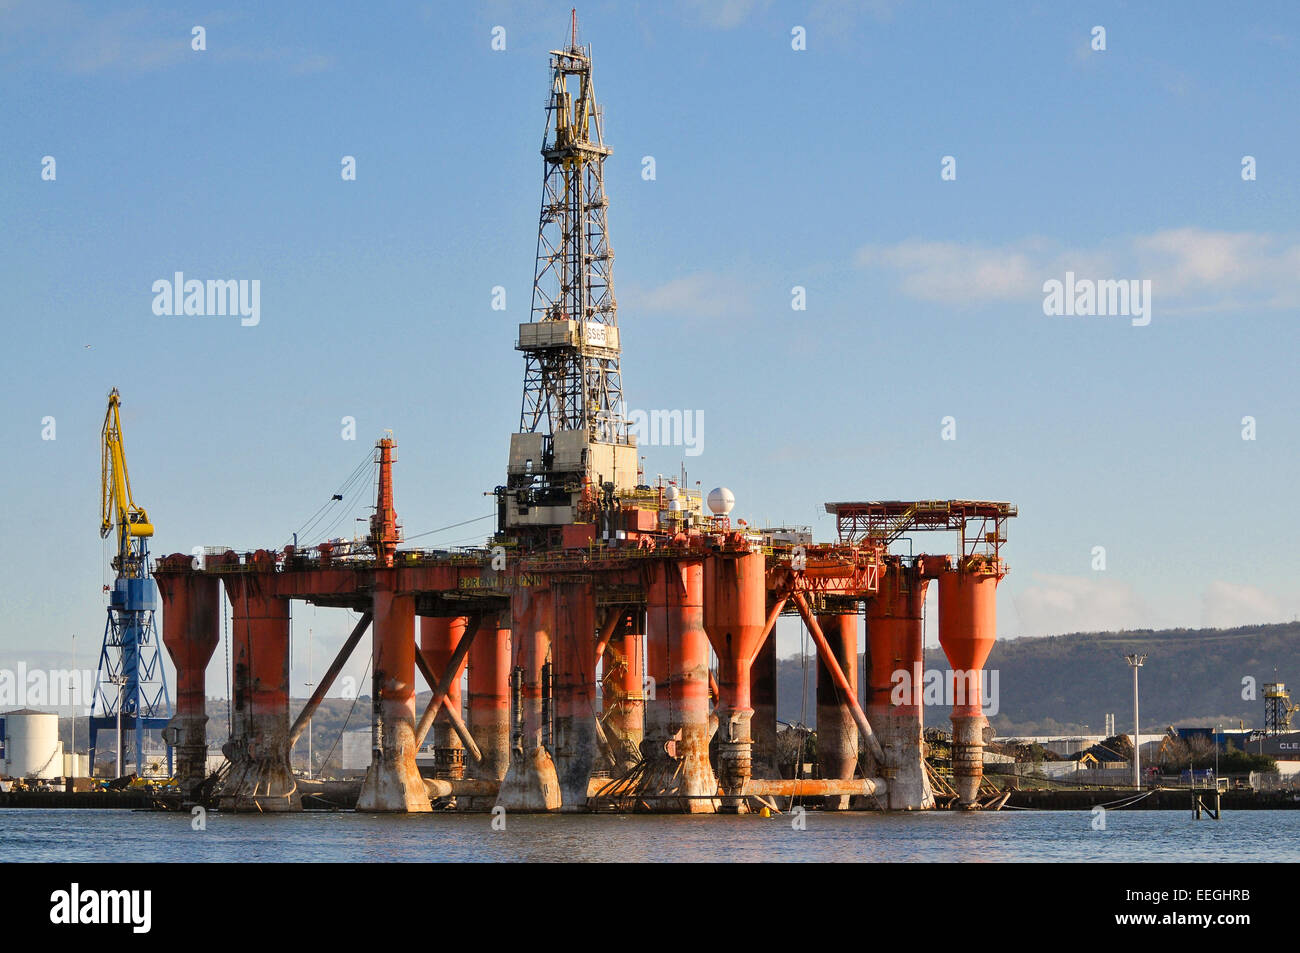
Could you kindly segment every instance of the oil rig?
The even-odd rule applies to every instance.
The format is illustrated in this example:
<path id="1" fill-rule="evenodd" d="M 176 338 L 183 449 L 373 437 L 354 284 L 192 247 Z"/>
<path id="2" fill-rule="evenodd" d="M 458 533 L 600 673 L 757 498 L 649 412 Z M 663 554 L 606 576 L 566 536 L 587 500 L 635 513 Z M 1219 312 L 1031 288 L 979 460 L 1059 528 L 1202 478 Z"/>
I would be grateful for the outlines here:
<path id="1" fill-rule="evenodd" d="M 935 807 L 938 779 L 926 768 L 922 695 L 924 607 L 928 585 L 938 585 L 939 640 L 964 690 L 952 712 L 952 771 L 940 798 L 966 808 L 979 807 L 986 725 L 978 679 L 996 634 L 996 587 L 1008 570 L 1000 554 L 1013 504 L 967 500 L 831 502 L 838 539 L 815 544 L 810 535 L 754 528 L 731 515 L 732 495 L 721 486 L 707 496 L 671 480 L 645 481 L 624 409 L 604 167 L 610 154 L 593 88 L 590 47 L 579 46 L 575 19 L 570 43 L 550 53 L 552 78 L 542 150 L 544 177 L 531 314 L 515 341 L 525 366 L 519 429 L 510 435 L 505 483 L 495 488 L 497 530 L 484 546 L 450 551 L 403 549 L 394 500 L 395 442 L 387 436 L 376 444 L 377 498 L 364 546 L 220 552 L 199 561 L 185 553 L 158 558 L 154 575 L 163 596 L 163 639 L 177 669 L 175 738 L 179 785 L 191 797 L 206 784 L 205 670 L 219 641 L 222 587 L 231 612 L 232 731 L 215 803 L 226 811 L 300 811 L 303 795 L 289 756 L 304 727 L 369 628 L 371 649 L 372 757 L 355 806 L 359 812 L 426 812 L 434 809 L 583 812 L 747 813 L 796 797 L 818 801 L 825 809 L 921 810 Z M 801 618 L 817 647 L 818 778 L 779 778 L 776 763 L 776 622 L 784 614 Z M 358 611 L 360 619 L 302 711 L 291 717 L 289 698 L 290 601 Z M 892 555 L 889 544 L 917 532 L 954 533 L 953 553 Z M 433 777 L 422 777 L 415 756 L 428 739 L 436 752 Z M 427 707 L 416 711 L 417 672 L 433 694 Z M 857 676 L 859 652 L 866 654 L 864 685 Z"/>

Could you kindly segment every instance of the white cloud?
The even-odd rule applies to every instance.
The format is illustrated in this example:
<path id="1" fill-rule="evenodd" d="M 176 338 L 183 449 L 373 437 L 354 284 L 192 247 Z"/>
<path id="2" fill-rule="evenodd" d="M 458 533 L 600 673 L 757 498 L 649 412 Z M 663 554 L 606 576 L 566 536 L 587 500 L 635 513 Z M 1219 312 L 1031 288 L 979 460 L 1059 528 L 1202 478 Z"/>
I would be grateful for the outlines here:
<path id="1" fill-rule="evenodd" d="M 1202 621 L 1205 626 L 1216 628 L 1231 628 L 1240 626 L 1285 621 L 1293 615 L 1295 606 L 1288 607 L 1280 598 L 1256 586 L 1216 580 L 1212 582 L 1202 596 Z"/>
<path id="2" fill-rule="evenodd" d="M 950 242 L 931 242 L 907 240 L 891 246 L 864 246 L 856 252 L 855 261 L 860 267 L 890 269 L 899 275 L 901 289 L 909 296 L 923 300 L 953 303 L 975 299 L 986 301 L 1026 298 L 1037 290 L 1042 283 L 1027 247 L 979 247 Z"/>
<path id="3" fill-rule="evenodd" d="M 99 5 L 75 3 L 70 0 L 11 0 L 0 3 L 0 54 L 24 57 L 41 66 L 55 65 L 72 74 L 94 74 L 106 72 L 141 73 L 171 68 L 200 55 L 224 62 L 264 62 L 280 64 L 292 72 L 302 74 L 322 71 L 333 65 L 332 57 L 290 45 L 248 45 L 239 41 L 236 30 L 227 28 L 239 18 L 218 11 L 187 19 L 175 12 L 159 13 L 141 8 L 104 10 Z M 200 24 L 207 29 L 208 50 L 200 54 L 191 49 L 192 27 Z M 215 28 L 221 28 L 221 42 L 214 35 Z"/>
<path id="4" fill-rule="evenodd" d="M 770 4 L 770 0 L 684 0 L 684 6 L 705 23 L 719 29 L 732 29 L 741 25 L 759 10 L 765 8 Z"/>
<path id="5" fill-rule="evenodd" d="M 1002 245 L 909 239 L 890 245 L 867 245 L 858 249 L 853 259 L 859 267 L 893 275 L 900 292 L 915 299 L 956 305 L 1008 301 L 1042 301 L 1042 283 L 1071 271 L 1080 279 L 1150 279 L 1157 307 L 1164 315 L 1251 307 L 1272 309 L 1300 307 L 1300 240 L 1263 233 L 1215 231 L 1189 226 L 1113 240 L 1095 248 L 1068 248 L 1036 236 Z"/>
<path id="6" fill-rule="evenodd" d="M 1021 635 L 1035 636 L 1141 628 L 1148 624 L 1149 612 L 1133 588 L 1126 583 L 1103 577 L 1073 576 L 1032 573 L 1034 584 L 1020 592 L 1013 601 L 1022 626 Z"/>
<path id="7" fill-rule="evenodd" d="M 732 278 L 712 273 L 697 273 L 668 281 L 661 285 L 649 289 L 626 288 L 620 296 L 620 308 L 645 313 L 670 313 L 687 316 L 704 317 L 723 317 L 741 312 L 746 308 L 747 294 L 743 287 Z"/>

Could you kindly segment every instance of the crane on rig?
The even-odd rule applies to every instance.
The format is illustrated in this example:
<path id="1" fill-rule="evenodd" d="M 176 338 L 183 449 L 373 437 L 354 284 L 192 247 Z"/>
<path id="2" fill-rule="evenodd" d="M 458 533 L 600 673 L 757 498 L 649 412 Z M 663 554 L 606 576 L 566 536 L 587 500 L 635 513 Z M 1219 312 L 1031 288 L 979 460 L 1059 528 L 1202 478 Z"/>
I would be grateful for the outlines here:
<path id="1" fill-rule="evenodd" d="M 100 538 L 114 537 L 116 548 L 111 564 L 116 574 L 113 585 L 104 587 L 109 596 L 106 625 L 89 721 L 90 761 L 93 773 L 98 732 L 105 727 L 116 730 L 117 777 L 123 775 L 126 732 L 132 733 L 136 775 L 144 775 L 144 731 L 166 727 L 171 713 L 165 670 L 161 662 L 154 615 L 159 595 L 148 564 L 148 540 L 155 532 L 146 510 L 135 503 L 132 495 L 121 430 L 119 391 L 112 389 L 102 430 Z M 169 745 L 167 751 L 169 775 L 173 753 Z"/>

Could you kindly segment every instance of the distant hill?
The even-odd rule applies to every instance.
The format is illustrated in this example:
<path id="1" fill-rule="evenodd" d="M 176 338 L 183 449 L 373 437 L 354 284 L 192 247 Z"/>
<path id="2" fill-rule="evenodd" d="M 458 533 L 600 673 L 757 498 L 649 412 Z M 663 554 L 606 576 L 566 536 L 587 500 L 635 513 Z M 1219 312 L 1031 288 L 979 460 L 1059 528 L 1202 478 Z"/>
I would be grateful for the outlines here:
<path id="1" fill-rule="evenodd" d="M 999 734 L 1041 734 L 1088 729 L 1100 734 L 1106 712 L 1116 714 L 1118 731 L 1132 730 L 1132 674 L 1122 655 L 1138 651 L 1149 656 L 1140 676 L 1140 713 L 1143 731 L 1164 729 L 1168 724 L 1237 727 L 1243 720 L 1246 727 L 1262 727 L 1264 715 L 1263 684 L 1280 679 L 1300 690 L 1300 622 L 1226 629 L 1181 629 L 1088 633 L 998 641 L 991 652 L 987 668 L 998 670 L 999 712 L 990 719 Z M 795 657 L 778 662 L 778 715 L 785 722 L 800 721 L 804 665 Z M 815 725 L 815 662 L 807 665 L 808 696 L 805 723 Z M 926 709 L 926 725 L 947 726 L 948 710 L 934 707 Z M 926 669 L 949 667 L 940 649 L 926 651 Z M 1255 679 L 1255 700 L 1243 699 L 1243 678 Z"/>

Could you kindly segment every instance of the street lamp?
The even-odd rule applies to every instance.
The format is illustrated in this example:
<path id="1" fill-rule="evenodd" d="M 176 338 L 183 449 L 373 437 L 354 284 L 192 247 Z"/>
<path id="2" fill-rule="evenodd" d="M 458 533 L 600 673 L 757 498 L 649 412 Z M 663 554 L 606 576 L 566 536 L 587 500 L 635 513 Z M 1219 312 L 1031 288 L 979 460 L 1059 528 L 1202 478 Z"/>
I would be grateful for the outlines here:
<path id="1" fill-rule="evenodd" d="M 1129 654 L 1124 656 L 1133 671 L 1134 729 L 1133 760 L 1134 784 L 1135 788 L 1141 788 L 1140 775 L 1140 753 L 1139 704 L 1138 671 L 1143 665 L 1147 657 L 1147 654 Z"/>
<path id="2" fill-rule="evenodd" d="M 116 771 L 115 778 L 122 778 L 123 756 L 122 712 L 124 701 L 124 691 L 126 683 L 126 676 L 122 674 L 113 675 L 110 681 L 118 686 L 118 697 L 116 717 Z"/>
<path id="3" fill-rule="evenodd" d="M 1223 730 L 1223 724 L 1218 724 L 1214 726 L 1214 790 L 1218 790 L 1218 739 L 1219 735 Z"/>

